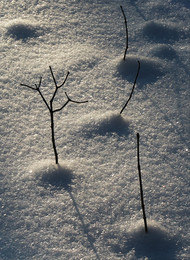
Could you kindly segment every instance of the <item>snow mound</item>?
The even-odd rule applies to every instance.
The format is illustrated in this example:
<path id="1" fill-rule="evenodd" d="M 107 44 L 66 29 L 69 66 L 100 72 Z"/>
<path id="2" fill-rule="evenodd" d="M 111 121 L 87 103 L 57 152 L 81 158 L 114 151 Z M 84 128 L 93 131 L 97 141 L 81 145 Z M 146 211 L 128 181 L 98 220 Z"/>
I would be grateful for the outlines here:
<path id="1" fill-rule="evenodd" d="M 157 42 L 171 42 L 179 40 L 182 35 L 182 32 L 181 32 L 176 24 L 166 23 L 165 23 L 158 21 L 149 21 L 144 25 L 143 32 L 144 36 L 149 38 L 149 40 Z"/>
<path id="2" fill-rule="evenodd" d="M 41 186 L 53 188 L 53 187 L 57 189 L 63 188 L 67 189 L 71 187 L 70 186 L 72 182 L 73 177 L 73 173 L 71 169 L 67 165 L 62 163 L 60 164 L 54 164 L 56 163 L 48 160 L 43 162 L 39 162 L 33 165 L 29 171 L 29 174 L 32 174 L 31 178 L 34 177 Z"/>
<path id="3" fill-rule="evenodd" d="M 165 59 L 172 60 L 176 58 L 177 58 L 177 53 L 170 45 L 164 44 L 160 44 L 157 46 L 152 48 L 150 52 L 153 55 L 157 57 Z"/>
<path id="4" fill-rule="evenodd" d="M 125 255 L 130 255 L 135 250 L 135 255 L 138 259 L 141 258 L 147 257 L 147 259 L 152 259 L 156 260 L 163 259 L 176 259 L 177 239 L 168 232 L 165 228 L 155 221 L 149 220 L 148 223 L 148 233 L 145 233 L 143 222 L 141 221 L 136 222 L 131 228 L 129 228 L 127 232 L 121 231 L 118 238 L 114 240 L 118 243 L 113 243 L 114 241 L 112 241 L 111 246 L 112 249 L 115 253 Z M 124 227 L 125 231 L 127 229 Z"/>
<path id="5" fill-rule="evenodd" d="M 139 81 L 140 82 L 152 82 L 156 81 L 157 78 L 163 74 L 164 74 L 164 71 L 162 63 L 159 59 L 153 58 L 149 58 L 141 56 L 130 55 L 126 55 L 126 60 L 123 60 L 123 59 L 119 61 L 117 66 L 117 70 L 122 77 L 125 78 L 130 81 L 134 82 L 136 75 L 138 67 L 138 59 L 140 62 L 140 71 L 139 76 L 137 80 L 137 85 Z"/>
<path id="6" fill-rule="evenodd" d="M 6 35 L 16 40 L 20 40 L 25 41 L 31 38 L 34 38 L 40 36 L 42 32 L 39 25 L 27 20 L 18 19 L 11 21 L 6 27 Z"/>
<path id="7" fill-rule="evenodd" d="M 82 131 L 83 135 L 90 137 L 99 135 L 103 135 L 102 136 L 111 134 L 115 133 L 119 135 L 128 135 L 129 133 L 129 120 L 124 119 L 119 113 L 120 112 L 106 111 L 108 112 L 100 113 L 91 113 L 88 115 L 81 118 L 82 122 L 86 122 L 82 125 Z"/>

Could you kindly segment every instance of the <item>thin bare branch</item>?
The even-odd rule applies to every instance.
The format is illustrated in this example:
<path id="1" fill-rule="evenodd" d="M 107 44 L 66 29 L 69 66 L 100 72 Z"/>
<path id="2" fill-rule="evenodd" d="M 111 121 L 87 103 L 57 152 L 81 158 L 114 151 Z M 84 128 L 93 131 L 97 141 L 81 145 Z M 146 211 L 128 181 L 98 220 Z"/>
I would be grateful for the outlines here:
<path id="1" fill-rule="evenodd" d="M 68 71 L 66 76 L 62 84 L 58 85 L 53 72 L 51 66 L 49 66 L 52 77 L 56 88 L 61 88 L 65 83 L 70 73 L 69 71 Z"/>
<path id="2" fill-rule="evenodd" d="M 37 84 L 39 85 L 35 84 L 37 90 L 40 88 L 42 80 L 42 77 L 40 77 L 39 84 Z"/>
<path id="3" fill-rule="evenodd" d="M 53 113 L 60 111 L 71 101 L 69 100 L 67 100 L 63 106 L 61 108 L 53 110 Z"/>
<path id="4" fill-rule="evenodd" d="M 36 91 L 37 89 L 26 84 L 22 84 L 22 83 L 19 85 L 24 86 Z"/>
<path id="5" fill-rule="evenodd" d="M 55 85 L 57 89 L 57 83 L 54 75 L 52 69 L 50 65 L 49 67 L 50 71 Z"/>
<path id="6" fill-rule="evenodd" d="M 50 112 L 51 109 L 46 100 L 41 92 L 39 88 L 37 88 L 37 90 L 39 93 L 42 99 L 49 110 Z"/>
<path id="7" fill-rule="evenodd" d="M 66 92 L 65 93 L 65 94 L 70 102 L 81 104 L 82 103 L 87 103 L 89 101 L 75 101 L 70 98 Z"/>
<path id="8" fill-rule="evenodd" d="M 42 99 L 46 105 L 49 110 L 50 110 L 50 107 L 47 102 L 40 90 L 41 82 L 42 82 L 42 78 L 41 76 L 38 84 L 39 85 L 35 84 L 35 88 L 30 86 L 26 84 L 21 84 L 19 85 L 24 86 L 36 91 L 39 92 L 40 95 Z"/>
<path id="9" fill-rule="evenodd" d="M 145 228 L 145 231 L 147 234 L 148 230 L 146 218 L 145 209 L 144 201 L 143 192 L 142 179 L 141 174 L 140 159 L 139 145 L 139 141 L 140 137 L 139 133 L 137 133 L 137 161 L 138 169 L 139 179 L 140 189 L 141 201 L 141 205 L 143 213 L 144 224 Z"/>
<path id="10" fill-rule="evenodd" d="M 87 101 L 75 101 L 70 98 L 66 92 L 65 93 L 65 94 L 68 100 L 66 102 L 61 108 L 53 110 L 53 112 L 57 112 L 62 110 L 69 102 L 80 104 L 89 102 Z"/>
<path id="11" fill-rule="evenodd" d="M 66 76 L 62 84 L 56 87 L 60 88 L 64 85 L 70 73 L 69 71 L 68 71 Z"/>
<path id="12" fill-rule="evenodd" d="M 68 100 L 70 101 L 71 100 L 66 91 L 65 94 Z"/>
<path id="13" fill-rule="evenodd" d="M 120 114 L 121 114 L 128 104 L 133 94 L 137 79 L 139 74 L 140 68 L 140 63 L 138 60 L 138 68 L 137 72 L 133 86 L 131 93 L 127 101 L 124 106 L 120 112 Z"/>
<path id="14" fill-rule="evenodd" d="M 126 55 L 128 48 L 128 29 L 126 15 L 125 14 L 122 6 L 120 6 L 124 19 L 126 31 L 126 47 L 124 53 L 124 59 L 123 57 L 124 61 L 126 59 Z"/>
<path id="15" fill-rule="evenodd" d="M 50 103 L 51 105 L 57 93 L 58 89 L 62 87 L 65 83 L 69 75 L 69 72 L 67 72 L 67 74 L 62 84 L 58 86 L 53 72 L 51 66 L 49 66 L 52 77 L 55 85 L 55 90 L 52 97 L 50 101 Z"/>

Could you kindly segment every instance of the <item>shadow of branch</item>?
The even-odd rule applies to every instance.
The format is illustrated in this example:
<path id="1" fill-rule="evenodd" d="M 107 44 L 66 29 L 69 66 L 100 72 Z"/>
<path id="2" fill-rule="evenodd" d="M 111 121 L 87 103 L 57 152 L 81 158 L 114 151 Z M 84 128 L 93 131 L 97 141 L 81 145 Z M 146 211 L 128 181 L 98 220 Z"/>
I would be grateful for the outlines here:
<path id="1" fill-rule="evenodd" d="M 88 240 L 93 251 L 96 256 L 97 260 L 100 260 L 100 258 L 97 251 L 95 245 L 94 247 L 93 239 L 91 235 L 89 235 L 89 232 L 87 227 L 83 219 L 83 217 L 80 212 L 79 208 L 75 199 L 73 196 L 72 192 L 70 191 L 72 190 L 68 190 L 69 194 L 71 198 L 76 211 L 78 215 L 79 219 L 81 222 L 84 233 L 85 234 L 86 234 Z"/>

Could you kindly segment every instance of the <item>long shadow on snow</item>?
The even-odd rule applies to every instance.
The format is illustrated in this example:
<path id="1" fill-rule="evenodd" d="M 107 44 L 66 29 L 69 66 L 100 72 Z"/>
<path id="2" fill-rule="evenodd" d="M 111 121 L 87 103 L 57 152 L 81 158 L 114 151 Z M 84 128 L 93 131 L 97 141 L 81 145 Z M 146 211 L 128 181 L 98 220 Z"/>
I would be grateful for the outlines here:
<path id="1" fill-rule="evenodd" d="M 94 238 L 90 235 L 87 227 L 85 224 L 76 201 L 72 193 L 72 189 L 71 184 L 72 184 L 73 174 L 71 170 L 66 168 L 61 167 L 58 163 L 57 169 L 53 171 L 51 171 L 43 175 L 41 181 L 43 182 L 43 186 L 46 188 L 50 188 L 54 190 L 58 190 L 63 189 L 67 191 L 68 191 L 69 194 L 74 206 L 77 213 L 79 219 L 82 225 L 82 226 L 84 233 L 87 237 L 89 243 L 93 251 L 96 256 L 97 260 L 101 259 L 100 258 L 95 247 L 93 243 Z"/>
<path id="2" fill-rule="evenodd" d="M 87 227 L 80 212 L 77 202 L 76 202 L 74 197 L 71 191 L 71 189 L 69 190 L 68 191 L 71 198 L 76 211 L 78 215 L 79 219 L 81 222 L 84 233 L 86 235 L 90 245 L 93 251 L 96 256 L 97 260 L 100 260 L 100 258 L 95 247 L 93 242 L 94 238 L 90 235 Z"/>

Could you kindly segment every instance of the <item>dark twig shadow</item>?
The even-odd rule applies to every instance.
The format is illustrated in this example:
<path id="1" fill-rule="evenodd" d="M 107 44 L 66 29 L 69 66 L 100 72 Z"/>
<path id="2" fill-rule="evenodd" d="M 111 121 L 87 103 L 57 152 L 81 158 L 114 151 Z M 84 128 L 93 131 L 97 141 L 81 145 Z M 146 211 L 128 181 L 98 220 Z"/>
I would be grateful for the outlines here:
<path id="1" fill-rule="evenodd" d="M 59 165 L 54 165 L 44 172 L 41 178 L 41 185 L 46 188 L 48 189 L 55 190 L 59 190 L 63 189 L 67 191 L 68 191 L 69 194 L 80 221 L 81 222 L 84 233 L 87 237 L 89 243 L 93 251 L 96 256 L 97 260 L 100 260 L 100 258 L 95 247 L 93 243 L 94 239 L 90 234 L 81 214 L 79 208 L 75 199 L 72 193 L 72 188 L 71 186 L 73 178 L 74 178 L 73 173 L 69 168 L 63 167 L 58 164 Z"/>
<path id="2" fill-rule="evenodd" d="M 100 258 L 96 249 L 96 247 L 95 247 L 93 242 L 94 238 L 90 235 L 87 227 L 83 219 L 83 217 L 80 212 L 79 208 L 75 199 L 71 191 L 71 189 L 68 190 L 68 191 L 71 198 L 76 211 L 80 221 L 81 222 L 84 233 L 87 237 L 89 243 L 97 259 L 98 260 L 100 260 Z"/>

